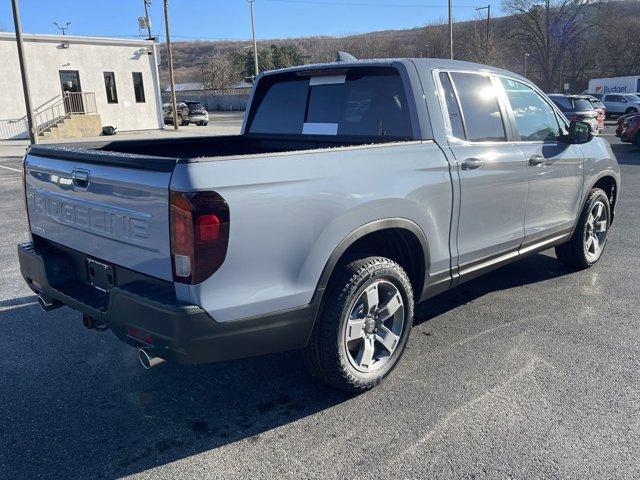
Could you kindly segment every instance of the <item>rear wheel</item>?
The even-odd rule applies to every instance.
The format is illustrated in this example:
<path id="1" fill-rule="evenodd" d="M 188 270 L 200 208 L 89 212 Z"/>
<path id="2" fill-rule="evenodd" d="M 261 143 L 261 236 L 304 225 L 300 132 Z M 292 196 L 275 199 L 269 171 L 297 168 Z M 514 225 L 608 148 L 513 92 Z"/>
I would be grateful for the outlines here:
<path id="1" fill-rule="evenodd" d="M 321 313 L 317 321 L 309 343 L 305 350 L 305 363 L 312 373 L 331 386 L 353 393 L 362 392 L 375 386 L 393 369 L 401 357 L 409 336 L 413 319 L 413 294 L 408 276 L 400 266 L 391 260 L 383 257 L 370 257 L 354 261 L 344 266 L 330 283 Z"/>
<path id="2" fill-rule="evenodd" d="M 629 107 L 626 111 L 625 113 L 628 114 L 638 113 L 638 109 L 635 107 Z"/>
<path id="3" fill-rule="evenodd" d="M 591 190 L 573 235 L 567 242 L 555 248 L 557 257 L 562 263 L 575 268 L 588 268 L 597 262 L 601 257 L 606 245 L 611 216 L 609 200 L 603 189 L 596 188 Z"/>

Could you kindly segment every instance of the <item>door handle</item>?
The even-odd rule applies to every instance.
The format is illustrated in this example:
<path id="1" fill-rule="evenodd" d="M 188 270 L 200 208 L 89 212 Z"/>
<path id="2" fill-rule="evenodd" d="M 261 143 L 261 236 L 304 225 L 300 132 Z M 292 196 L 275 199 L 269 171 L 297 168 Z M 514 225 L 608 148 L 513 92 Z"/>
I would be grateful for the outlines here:
<path id="1" fill-rule="evenodd" d="M 534 156 L 530 157 L 528 162 L 530 166 L 537 166 L 542 164 L 545 160 L 542 156 L 538 155 L 532 155 Z"/>
<path id="2" fill-rule="evenodd" d="M 462 162 L 461 167 L 464 170 L 473 170 L 479 168 L 482 164 L 482 160 L 481 160 L 477 158 L 467 158 Z"/>

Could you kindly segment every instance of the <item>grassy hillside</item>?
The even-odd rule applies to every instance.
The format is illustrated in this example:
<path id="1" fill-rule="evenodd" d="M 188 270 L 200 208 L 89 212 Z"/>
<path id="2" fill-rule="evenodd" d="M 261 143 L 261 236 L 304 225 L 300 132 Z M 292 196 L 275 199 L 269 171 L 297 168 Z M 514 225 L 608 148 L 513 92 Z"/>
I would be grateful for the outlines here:
<path id="1" fill-rule="evenodd" d="M 534 81 L 545 83 L 548 90 L 556 90 L 565 82 L 570 82 L 572 91 L 582 91 L 590 78 L 609 75 L 640 74 L 640 2 L 635 1 L 605 3 L 592 7 L 580 22 L 587 23 L 579 37 L 568 46 L 560 61 L 550 67 L 535 58 L 536 45 L 529 45 L 516 35 L 522 27 L 515 16 L 492 18 L 489 51 L 486 47 L 486 24 L 484 19 L 454 24 L 454 58 L 490 64 L 523 74 L 525 53 L 530 52 L 528 74 Z M 306 52 L 306 63 L 332 61 L 337 51 L 344 50 L 359 58 L 424 57 L 448 58 L 448 29 L 446 24 L 433 24 L 413 29 L 380 31 L 342 37 L 313 37 L 259 41 L 259 49 L 275 45 L 297 45 Z M 186 42 L 174 42 L 174 63 L 177 82 L 199 82 L 209 74 L 213 61 L 225 62 L 225 84 L 230 84 L 244 77 L 243 72 L 227 64 L 226 60 L 251 46 L 251 41 L 190 41 Z M 161 73 L 166 84 L 166 63 L 161 63 Z M 548 36 L 561 35 L 551 29 Z M 547 72 L 549 67 L 555 70 L 551 73 Z"/>

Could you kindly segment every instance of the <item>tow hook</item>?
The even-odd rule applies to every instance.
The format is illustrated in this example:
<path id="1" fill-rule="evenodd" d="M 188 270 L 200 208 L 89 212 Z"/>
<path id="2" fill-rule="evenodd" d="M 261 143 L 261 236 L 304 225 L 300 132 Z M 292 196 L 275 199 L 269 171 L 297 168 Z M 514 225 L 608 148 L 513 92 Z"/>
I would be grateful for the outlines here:
<path id="1" fill-rule="evenodd" d="M 96 320 L 92 317 L 86 314 L 83 314 L 82 320 L 85 328 L 90 329 L 94 329 L 98 331 L 106 331 L 109 327 L 103 323 Z"/>
<path id="2" fill-rule="evenodd" d="M 166 361 L 162 358 L 154 356 L 143 349 L 138 349 L 138 355 L 140 362 L 144 368 L 148 370 L 155 366 L 160 365 Z"/>

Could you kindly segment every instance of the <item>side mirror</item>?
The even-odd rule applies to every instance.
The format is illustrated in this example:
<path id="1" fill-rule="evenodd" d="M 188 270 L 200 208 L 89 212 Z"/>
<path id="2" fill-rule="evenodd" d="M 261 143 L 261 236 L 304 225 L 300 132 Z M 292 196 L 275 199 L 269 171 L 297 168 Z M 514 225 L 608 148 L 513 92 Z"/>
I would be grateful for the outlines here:
<path id="1" fill-rule="evenodd" d="M 566 142 L 572 144 L 582 144 L 591 141 L 593 137 L 589 123 L 578 121 L 571 121 L 569 128 L 569 132 L 564 138 Z"/>

